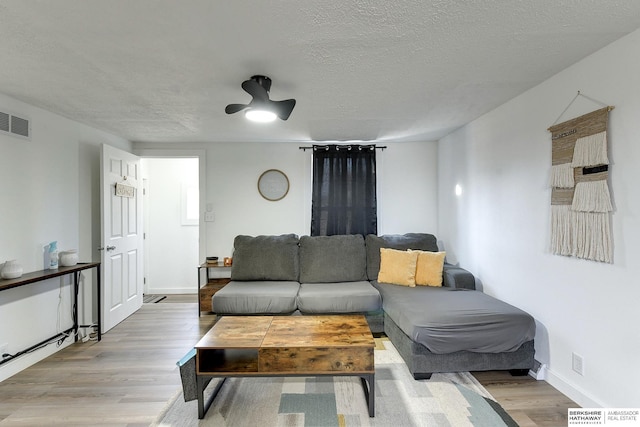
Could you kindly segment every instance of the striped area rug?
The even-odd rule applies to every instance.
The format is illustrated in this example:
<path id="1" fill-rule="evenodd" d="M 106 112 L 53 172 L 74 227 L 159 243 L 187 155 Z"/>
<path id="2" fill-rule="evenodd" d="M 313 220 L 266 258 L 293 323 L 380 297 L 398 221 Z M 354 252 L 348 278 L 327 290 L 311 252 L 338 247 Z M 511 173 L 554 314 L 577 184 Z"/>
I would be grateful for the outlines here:
<path id="1" fill-rule="evenodd" d="M 197 420 L 197 401 L 184 402 L 181 389 L 168 404 L 153 426 L 227 426 L 231 427 L 254 426 L 337 426 L 394 426 L 485 426 L 518 426 L 470 373 L 434 374 L 430 380 L 415 381 L 389 339 L 377 339 L 377 347 L 375 351 L 376 387 L 375 417 L 369 418 L 361 381 L 358 377 L 305 377 L 231 378 L 226 381 L 203 420 Z M 213 389 L 217 380 L 213 379 L 207 390 Z"/>

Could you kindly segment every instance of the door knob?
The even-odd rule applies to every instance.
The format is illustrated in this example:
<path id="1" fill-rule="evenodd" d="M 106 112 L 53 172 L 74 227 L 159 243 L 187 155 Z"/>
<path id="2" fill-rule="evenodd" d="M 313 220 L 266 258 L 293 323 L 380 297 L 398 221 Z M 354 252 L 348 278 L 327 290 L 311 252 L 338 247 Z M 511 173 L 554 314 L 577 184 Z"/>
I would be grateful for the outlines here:
<path id="1" fill-rule="evenodd" d="M 111 251 L 116 249 L 116 247 L 114 246 L 107 246 L 106 249 L 107 251 Z M 101 251 L 105 249 L 105 247 L 100 247 L 99 246 L 98 251 Z"/>

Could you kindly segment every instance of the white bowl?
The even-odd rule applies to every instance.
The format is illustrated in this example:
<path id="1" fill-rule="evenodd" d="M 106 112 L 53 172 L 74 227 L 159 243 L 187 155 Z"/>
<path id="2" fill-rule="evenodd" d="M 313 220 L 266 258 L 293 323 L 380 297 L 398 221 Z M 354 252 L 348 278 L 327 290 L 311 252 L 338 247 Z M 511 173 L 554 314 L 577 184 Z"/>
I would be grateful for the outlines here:
<path id="1" fill-rule="evenodd" d="M 59 258 L 58 260 L 59 266 L 73 266 L 77 264 L 78 262 L 78 258 L 77 251 L 75 250 L 69 250 L 65 251 L 59 252 Z"/>
<path id="2" fill-rule="evenodd" d="M 13 279 L 18 278 L 22 276 L 23 270 L 22 266 L 15 260 L 10 260 L 5 262 L 1 269 L 0 274 L 1 279 Z"/>

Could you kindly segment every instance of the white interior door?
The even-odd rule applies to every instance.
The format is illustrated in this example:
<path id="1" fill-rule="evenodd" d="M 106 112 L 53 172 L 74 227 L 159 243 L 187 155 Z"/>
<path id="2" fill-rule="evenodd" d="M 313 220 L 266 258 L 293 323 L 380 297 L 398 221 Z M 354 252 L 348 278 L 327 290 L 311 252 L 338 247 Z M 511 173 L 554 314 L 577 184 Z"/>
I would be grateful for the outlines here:
<path id="1" fill-rule="evenodd" d="M 140 159 L 133 154 L 102 144 L 101 192 L 101 211 L 102 249 L 101 253 L 102 269 L 102 333 L 109 330 L 141 307 L 143 298 L 143 258 L 142 205 L 142 179 L 140 175 Z M 123 191 L 117 196 L 116 191 L 116 184 L 125 184 L 120 187 Z"/>

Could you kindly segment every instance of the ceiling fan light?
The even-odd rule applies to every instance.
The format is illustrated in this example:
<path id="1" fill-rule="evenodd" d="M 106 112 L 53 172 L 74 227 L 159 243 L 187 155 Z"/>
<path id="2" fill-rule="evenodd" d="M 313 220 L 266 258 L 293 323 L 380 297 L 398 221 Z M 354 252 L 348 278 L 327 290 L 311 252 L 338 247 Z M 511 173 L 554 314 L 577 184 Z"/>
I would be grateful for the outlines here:
<path id="1" fill-rule="evenodd" d="M 247 109 L 245 112 L 245 117 L 250 120 L 256 122 L 270 122 L 274 121 L 277 117 L 275 113 L 271 111 L 262 109 Z"/>

